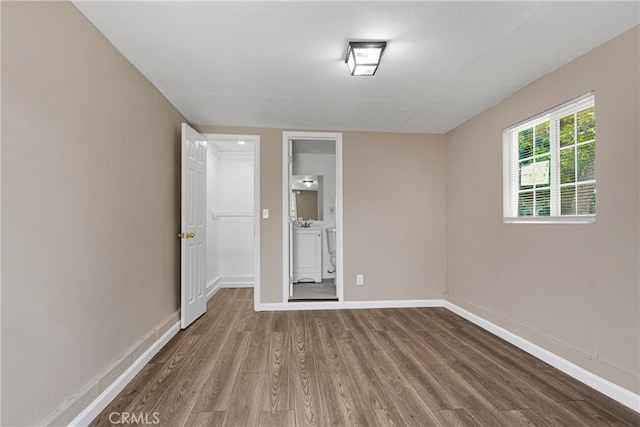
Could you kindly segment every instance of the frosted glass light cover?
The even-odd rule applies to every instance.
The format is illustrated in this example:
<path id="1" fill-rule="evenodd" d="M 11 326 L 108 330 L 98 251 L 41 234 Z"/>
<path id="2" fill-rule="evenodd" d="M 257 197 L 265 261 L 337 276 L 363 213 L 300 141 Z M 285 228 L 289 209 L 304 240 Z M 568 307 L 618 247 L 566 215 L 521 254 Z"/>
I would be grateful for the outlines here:
<path id="1" fill-rule="evenodd" d="M 383 52 L 386 46 L 386 42 L 349 42 L 347 53 L 347 57 L 345 58 L 350 74 L 354 76 L 370 76 L 374 75 L 378 67 Z"/>
<path id="2" fill-rule="evenodd" d="M 354 70 L 356 66 L 354 55 L 352 50 L 349 55 L 347 63 L 349 70 L 349 71 L 352 75 L 354 74 Z"/>
<path id="3" fill-rule="evenodd" d="M 376 48 L 368 47 L 363 48 L 352 48 L 355 54 L 356 62 L 359 64 L 378 64 L 379 62 L 382 51 L 382 47 L 374 47 Z"/>
<path id="4" fill-rule="evenodd" d="M 375 72 L 377 68 L 377 65 L 357 65 L 353 74 L 355 76 L 365 76 L 374 75 Z"/>

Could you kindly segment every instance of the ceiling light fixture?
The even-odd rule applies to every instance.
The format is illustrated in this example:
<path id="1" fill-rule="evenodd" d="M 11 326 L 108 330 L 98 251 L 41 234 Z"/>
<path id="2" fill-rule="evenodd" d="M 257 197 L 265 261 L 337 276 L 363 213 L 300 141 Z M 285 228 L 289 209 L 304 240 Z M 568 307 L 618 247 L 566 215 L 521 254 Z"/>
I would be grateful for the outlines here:
<path id="1" fill-rule="evenodd" d="M 379 65 L 382 54 L 386 46 L 386 42 L 382 41 L 371 41 L 367 42 L 349 42 L 345 59 L 345 62 L 348 66 L 349 71 L 352 76 L 370 76 L 374 75 Z"/>
<path id="2" fill-rule="evenodd" d="M 311 188 L 313 184 L 313 181 L 311 180 L 303 180 L 303 183 L 306 188 Z"/>
<path id="3" fill-rule="evenodd" d="M 245 145 L 246 143 L 247 142 L 240 140 L 242 141 L 238 141 L 236 142 L 240 145 Z"/>

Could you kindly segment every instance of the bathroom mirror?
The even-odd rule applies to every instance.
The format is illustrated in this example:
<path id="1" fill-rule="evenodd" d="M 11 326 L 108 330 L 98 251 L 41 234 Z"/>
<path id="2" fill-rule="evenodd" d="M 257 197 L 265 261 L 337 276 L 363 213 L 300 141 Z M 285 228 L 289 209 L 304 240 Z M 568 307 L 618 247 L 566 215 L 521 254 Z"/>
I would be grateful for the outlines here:
<path id="1" fill-rule="evenodd" d="M 302 221 L 322 221 L 324 208 L 323 203 L 323 177 L 315 175 L 292 175 L 291 180 L 291 215 L 294 219 Z"/>

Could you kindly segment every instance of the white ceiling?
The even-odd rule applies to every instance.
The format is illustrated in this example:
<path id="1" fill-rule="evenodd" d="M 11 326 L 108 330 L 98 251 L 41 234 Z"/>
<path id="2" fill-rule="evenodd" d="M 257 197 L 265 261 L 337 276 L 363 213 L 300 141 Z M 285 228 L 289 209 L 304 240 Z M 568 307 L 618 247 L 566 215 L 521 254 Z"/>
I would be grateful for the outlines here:
<path id="1" fill-rule="evenodd" d="M 229 152 L 233 153 L 244 152 L 254 152 L 254 146 L 253 142 L 245 141 L 245 144 L 238 144 L 239 139 L 235 139 L 223 140 L 218 139 L 208 138 L 208 143 L 215 147 L 218 152 Z"/>
<path id="2" fill-rule="evenodd" d="M 350 2 L 320 1 L 298 2 L 147 2 L 75 1 L 77 6 L 136 67 L 194 124 L 213 124 L 294 129 L 391 131 L 443 133 L 560 66 L 638 24 L 640 12 L 638 1 L 624 2 Z M 388 40 L 379 70 L 374 77 L 350 77 L 343 61 L 348 40 Z"/>

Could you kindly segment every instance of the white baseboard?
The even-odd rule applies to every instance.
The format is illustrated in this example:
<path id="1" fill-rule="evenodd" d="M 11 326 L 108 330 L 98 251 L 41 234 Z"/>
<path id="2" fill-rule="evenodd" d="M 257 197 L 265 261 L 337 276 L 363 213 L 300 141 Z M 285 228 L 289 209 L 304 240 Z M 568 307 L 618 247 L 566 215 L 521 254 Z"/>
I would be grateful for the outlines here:
<path id="1" fill-rule="evenodd" d="M 100 413 L 125 387 L 135 376 L 152 358 L 156 354 L 161 350 L 164 345 L 180 331 L 180 324 L 178 321 L 168 330 L 141 355 L 109 386 L 88 406 L 74 419 L 68 425 L 78 427 L 88 426 Z"/>
<path id="2" fill-rule="evenodd" d="M 218 276 L 215 280 L 213 280 L 210 284 L 206 286 L 207 292 L 206 297 L 207 301 L 216 294 L 221 287 L 222 287 L 221 279 L 222 278 Z"/>
<path id="3" fill-rule="evenodd" d="M 223 276 L 220 283 L 222 288 L 254 288 L 254 277 L 250 276 Z"/>
<path id="4" fill-rule="evenodd" d="M 583 383 L 613 399 L 636 412 L 640 412 L 640 396 L 589 371 L 531 342 L 481 317 L 445 300 L 444 307 L 456 314 L 484 329 L 565 373 Z"/>
<path id="5" fill-rule="evenodd" d="M 429 300 L 391 300 L 369 301 L 320 301 L 316 302 L 308 301 L 281 303 L 265 303 L 259 304 L 257 311 L 284 311 L 307 310 L 355 309 L 390 308 L 427 307 L 444 307 L 444 300 L 440 299 L 431 299 Z"/>
<path id="6" fill-rule="evenodd" d="M 224 288 L 253 288 L 254 286 L 254 282 L 221 282 L 221 287 Z"/>

